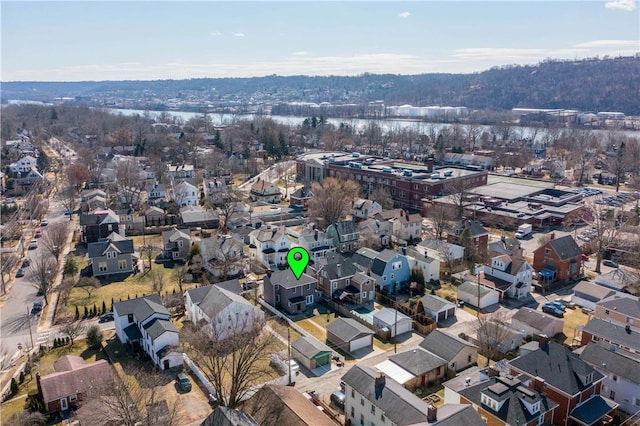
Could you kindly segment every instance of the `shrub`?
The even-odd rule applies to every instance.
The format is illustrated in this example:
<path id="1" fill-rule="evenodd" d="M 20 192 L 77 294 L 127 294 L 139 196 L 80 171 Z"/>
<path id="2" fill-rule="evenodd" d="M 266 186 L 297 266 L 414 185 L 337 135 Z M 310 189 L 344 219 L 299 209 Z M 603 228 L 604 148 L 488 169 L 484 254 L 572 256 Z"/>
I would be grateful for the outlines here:
<path id="1" fill-rule="evenodd" d="M 101 329 L 96 325 L 92 325 L 88 330 L 86 336 L 86 341 L 89 348 L 98 348 L 101 346 L 103 338 L 103 333 Z"/>

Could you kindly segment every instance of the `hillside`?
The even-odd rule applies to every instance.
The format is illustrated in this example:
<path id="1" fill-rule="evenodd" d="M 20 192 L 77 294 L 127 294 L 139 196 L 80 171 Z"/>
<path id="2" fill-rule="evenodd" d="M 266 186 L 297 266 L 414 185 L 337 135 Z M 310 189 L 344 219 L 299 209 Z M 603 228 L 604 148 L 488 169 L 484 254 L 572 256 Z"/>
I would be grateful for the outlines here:
<path id="1" fill-rule="evenodd" d="M 50 101 L 57 97 L 79 96 L 96 102 L 118 99 L 136 99 L 150 107 L 162 108 L 163 104 L 156 100 L 174 98 L 200 101 L 216 105 L 226 105 L 254 103 L 274 104 L 293 101 L 343 103 L 362 103 L 383 99 L 387 105 L 411 104 L 417 106 L 440 105 L 465 106 L 472 108 L 506 110 L 517 107 L 554 108 L 576 109 L 584 111 L 620 111 L 630 115 L 640 115 L 640 56 L 574 61 L 546 61 L 536 65 L 524 66 L 506 66 L 472 74 L 428 74 L 414 75 L 366 74 L 354 77 L 274 76 L 247 78 L 229 78 L 141 81 L 61 82 L 2 82 L 2 102 L 12 99 Z"/>

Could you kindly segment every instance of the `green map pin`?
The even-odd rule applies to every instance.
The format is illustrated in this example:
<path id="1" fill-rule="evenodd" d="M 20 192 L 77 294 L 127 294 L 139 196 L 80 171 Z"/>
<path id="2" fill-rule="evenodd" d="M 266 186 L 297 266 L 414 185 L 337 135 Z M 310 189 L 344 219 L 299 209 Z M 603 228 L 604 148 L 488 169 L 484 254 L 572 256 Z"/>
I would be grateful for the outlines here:
<path id="1" fill-rule="evenodd" d="M 287 262 L 297 280 L 299 280 L 306 267 L 308 266 L 310 258 L 309 254 L 305 248 L 301 247 L 295 247 L 290 250 L 287 255 Z"/>

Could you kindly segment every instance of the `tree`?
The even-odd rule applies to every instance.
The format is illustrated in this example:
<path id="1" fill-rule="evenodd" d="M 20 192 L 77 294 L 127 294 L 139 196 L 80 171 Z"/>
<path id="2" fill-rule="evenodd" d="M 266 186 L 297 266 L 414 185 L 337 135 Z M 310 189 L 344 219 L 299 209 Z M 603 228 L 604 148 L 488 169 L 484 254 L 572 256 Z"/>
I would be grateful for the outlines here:
<path id="1" fill-rule="evenodd" d="M 37 411 L 32 412 L 30 411 L 25 410 L 15 413 L 8 418 L 4 418 L 2 422 L 6 422 L 6 426 L 45 426 L 47 423 L 47 417 L 43 414 Z"/>
<path id="2" fill-rule="evenodd" d="M 384 210 L 388 210 L 393 208 L 393 199 L 389 189 L 381 185 L 377 185 L 371 194 L 369 198 L 372 200 L 374 200 L 380 204 Z"/>
<path id="3" fill-rule="evenodd" d="M 228 230 L 228 226 L 234 215 L 240 211 L 243 207 L 244 193 L 228 184 L 220 193 L 208 198 L 206 203 L 209 208 L 217 208 L 220 212 L 220 220 L 219 229 L 223 231 Z"/>
<path id="4" fill-rule="evenodd" d="M 264 320 L 257 316 L 251 319 L 242 315 L 236 321 L 223 327 L 216 327 L 185 324 L 181 331 L 180 341 L 184 346 L 185 350 L 200 367 L 213 386 L 221 405 L 233 408 L 237 407 L 254 388 L 270 379 L 271 375 L 269 364 L 270 355 L 275 349 L 275 339 L 272 334 L 264 330 Z"/>
<path id="5" fill-rule="evenodd" d="M 68 276 L 64 276 L 62 282 L 58 288 L 60 301 L 66 306 L 71 292 L 76 283 L 74 278 Z"/>
<path id="6" fill-rule="evenodd" d="M 154 258 L 160 251 L 160 247 L 153 243 L 149 242 L 140 247 L 140 250 L 142 254 L 147 260 L 149 264 L 149 271 L 151 271 Z"/>
<path id="7" fill-rule="evenodd" d="M 85 325 L 83 321 L 77 321 L 69 320 L 60 328 L 60 332 L 65 335 L 69 337 L 72 346 L 73 346 L 75 338 L 84 332 L 85 328 Z"/>
<path id="8" fill-rule="evenodd" d="M 78 265 L 76 260 L 75 257 L 68 257 L 65 261 L 63 269 L 63 276 L 72 276 L 78 273 Z"/>
<path id="9" fill-rule="evenodd" d="M 77 211 L 78 205 L 78 193 L 72 185 L 68 183 L 64 183 L 60 190 L 58 192 L 58 197 L 61 201 L 63 206 L 71 212 Z M 69 214 L 69 219 L 70 221 L 73 215 Z"/>
<path id="10" fill-rule="evenodd" d="M 11 278 L 6 276 L 10 275 L 13 271 L 13 270 L 17 265 L 19 261 L 18 257 L 14 254 L 10 253 L 2 252 L 0 254 L 0 282 L 2 294 L 6 294 L 6 285 L 7 279 Z"/>
<path id="11" fill-rule="evenodd" d="M 119 199 L 123 206 L 129 207 L 130 206 L 134 209 L 138 209 L 140 200 L 140 192 L 142 181 L 141 182 L 140 168 L 137 162 L 133 160 L 125 160 L 119 162 L 116 168 L 116 176 L 119 195 Z"/>
<path id="12" fill-rule="evenodd" d="M 312 186 L 312 191 L 314 195 L 310 202 L 310 216 L 321 220 L 324 226 L 328 226 L 337 222 L 349 213 L 352 207 L 352 201 L 358 197 L 360 189 L 356 182 L 349 180 L 343 180 L 329 177 L 321 184 L 314 182 Z"/>
<path id="13" fill-rule="evenodd" d="M 440 240 L 443 236 L 451 227 L 451 210 L 445 206 L 440 204 L 434 204 L 427 210 L 427 217 L 431 220 L 432 228 L 431 232 L 434 238 Z"/>
<path id="14" fill-rule="evenodd" d="M 150 271 L 148 275 L 148 279 L 150 280 L 152 287 L 153 291 L 159 294 L 161 294 L 165 287 L 167 283 L 167 278 L 163 272 L 163 271 L 156 269 L 157 270 Z"/>
<path id="15" fill-rule="evenodd" d="M 75 286 L 84 290 L 87 294 L 87 299 L 90 299 L 93 292 L 95 290 L 101 286 L 100 282 L 97 278 L 93 277 L 81 277 L 78 281 Z"/>
<path id="16" fill-rule="evenodd" d="M 93 325 L 87 330 L 86 337 L 86 342 L 89 348 L 94 349 L 98 348 L 101 346 L 103 338 L 103 333 L 99 326 Z"/>
<path id="17" fill-rule="evenodd" d="M 53 285 L 53 280 L 57 271 L 57 260 L 51 257 L 40 254 L 40 255 L 34 258 L 29 269 L 28 279 L 33 286 L 38 290 L 38 293 L 43 295 L 45 300 L 45 304 L 48 304 L 48 297 Z"/>
<path id="18" fill-rule="evenodd" d="M 48 226 L 48 228 L 41 239 L 41 245 L 57 260 L 60 254 L 66 246 L 68 237 L 68 222 L 58 222 Z"/>
<path id="19" fill-rule="evenodd" d="M 451 180 L 445 183 L 443 190 L 444 193 L 450 197 L 456 209 L 455 212 L 455 219 L 460 220 L 464 215 L 464 209 L 469 203 L 468 197 L 469 195 L 469 185 L 461 176 L 460 171 Z"/>
<path id="20" fill-rule="evenodd" d="M 488 361 L 496 360 L 503 351 L 505 345 L 509 346 L 507 341 L 513 332 L 509 326 L 508 317 L 505 310 L 500 310 L 493 313 L 479 316 L 475 324 L 475 329 L 481 353 L 487 357 Z"/>
<path id="21" fill-rule="evenodd" d="M 172 276 L 175 281 L 178 285 L 179 291 L 181 295 L 184 293 L 183 284 L 184 286 L 185 279 L 185 275 L 188 271 L 188 266 L 185 264 L 176 267 L 173 272 Z"/>
<path id="22" fill-rule="evenodd" d="M 596 255 L 596 261 L 595 272 L 600 273 L 602 260 L 607 252 L 618 244 L 623 240 L 622 231 L 631 216 L 625 216 L 623 209 L 613 208 L 606 205 L 596 204 L 593 200 L 585 204 L 588 210 L 585 216 L 585 222 L 590 225 L 595 232 L 595 236 L 591 239 L 590 243 Z"/>
<path id="23" fill-rule="evenodd" d="M 415 288 L 415 292 L 420 296 L 424 295 L 425 283 L 425 278 L 422 269 L 418 267 L 411 268 L 410 282 L 416 284 Z"/>
<path id="24" fill-rule="evenodd" d="M 85 184 L 89 180 L 90 174 L 88 167 L 82 163 L 78 162 L 68 165 L 65 169 L 65 174 L 67 181 L 75 190 L 78 195 L 81 190 Z"/>

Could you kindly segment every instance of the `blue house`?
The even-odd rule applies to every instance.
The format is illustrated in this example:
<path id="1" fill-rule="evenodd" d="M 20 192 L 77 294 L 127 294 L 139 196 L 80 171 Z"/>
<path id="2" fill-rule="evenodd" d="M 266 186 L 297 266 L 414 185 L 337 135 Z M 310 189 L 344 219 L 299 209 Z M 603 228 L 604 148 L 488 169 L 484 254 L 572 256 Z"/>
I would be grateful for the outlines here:
<path id="1" fill-rule="evenodd" d="M 397 292 L 401 287 L 409 282 L 411 270 L 408 262 L 405 256 L 395 251 L 386 249 L 376 255 L 371 265 L 371 276 L 375 278 L 377 284 L 380 288 L 390 292 Z"/>

